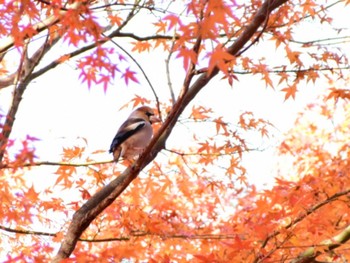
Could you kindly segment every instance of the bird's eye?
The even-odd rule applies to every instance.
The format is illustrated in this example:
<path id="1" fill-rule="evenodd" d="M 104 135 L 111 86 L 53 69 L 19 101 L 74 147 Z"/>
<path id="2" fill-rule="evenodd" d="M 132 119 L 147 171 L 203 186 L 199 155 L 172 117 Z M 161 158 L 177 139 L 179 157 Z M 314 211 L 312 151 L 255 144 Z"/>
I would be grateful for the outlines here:
<path id="1" fill-rule="evenodd" d="M 146 112 L 146 115 L 149 117 L 154 115 L 154 114 L 150 112 Z"/>

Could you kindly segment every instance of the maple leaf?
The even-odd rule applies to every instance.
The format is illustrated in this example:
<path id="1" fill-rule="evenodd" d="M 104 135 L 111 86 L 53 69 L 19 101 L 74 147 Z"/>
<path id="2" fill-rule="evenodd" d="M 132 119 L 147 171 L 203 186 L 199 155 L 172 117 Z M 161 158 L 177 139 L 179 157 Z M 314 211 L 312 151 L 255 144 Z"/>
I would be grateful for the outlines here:
<path id="1" fill-rule="evenodd" d="M 56 60 L 57 62 L 62 63 L 63 63 L 69 60 L 70 59 L 70 55 L 66 55 L 68 54 L 64 55 L 63 55 Z"/>
<path id="2" fill-rule="evenodd" d="M 160 22 L 152 23 L 159 29 L 155 32 L 157 33 L 161 33 L 159 32 L 165 33 L 166 31 L 166 29 L 167 23 L 166 23 L 163 21 L 158 21 Z"/>
<path id="3" fill-rule="evenodd" d="M 133 102 L 133 108 L 134 108 L 139 105 L 146 105 L 150 103 L 150 101 L 148 99 L 141 97 L 137 95 L 129 102 Z"/>
<path id="4" fill-rule="evenodd" d="M 190 63 L 192 64 L 196 64 L 197 62 L 197 54 L 191 49 L 189 49 L 185 47 L 178 49 L 178 51 L 177 58 L 182 57 L 183 59 L 184 70 L 188 69 Z"/>
<path id="5" fill-rule="evenodd" d="M 265 128 L 267 127 L 264 127 L 260 129 L 261 136 L 264 137 L 269 137 L 269 133 L 267 129 Z"/>
<path id="6" fill-rule="evenodd" d="M 88 88 L 90 88 L 92 84 L 92 83 L 96 83 L 96 69 L 94 68 L 90 68 L 86 70 L 83 69 L 78 77 L 82 79 L 82 82 L 87 82 Z"/>
<path id="7" fill-rule="evenodd" d="M 271 81 L 269 70 L 267 65 L 263 63 L 259 62 L 256 66 L 255 64 L 253 69 L 252 67 L 252 70 L 253 74 L 257 74 L 258 73 L 262 75 L 262 80 L 264 80 L 266 84 L 266 86 L 269 86 L 274 89 L 272 79 Z"/>
<path id="8" fill-rule="evenodd" d="M 319 77 L 319 75 L 316 70 L 312 70 L 308 71 L 306 75 L 307 77 L 307 82 L 311 81 L 310 80 L 315 84 L 316 81 Z M 317 66 L 314 67 L 317 68 Z"/>
<path id="9" fill-rule="evenodd" d="M 116 24 L 118 26 L 122 25 L 123 20 L 120 16 L 113 14 L 114 15 L 109 15 L 109 20 L 110 18 L 111 23 Z"/>
<path id="10" fill-rule="evenodd" d="M 224 134 L 226 137 L 229 133 L 227 127 L 227 123 L 225 123 L 222 119 L 222 117 L 220 117 L 214 120 L 214 121 L 216 124 L 216 129 L 217 135 L 222 128 L 224 130 Z"/>
<path id="11" fill-rule="evenodd" d="M 290 76 L 288 73 L 284 72 L 280 72 L 278 75 L 280 76 L 280 80 L 279 80 L 278 84 L 282 84 L 281 83 L 288 80 Z"/>
<path id="12" fill-rule="evenodd" d="M 122 79 L 123 77 L 127 86 L 129 84 L 129 80 L 133 81 L 134 82 L 139 83 L 138 79 L 135 76 L 136 72 L 132 71 L 131 71 L 128 67 L 122 75 Z"/>
<path id="13" fill-rule="evenodd" d="M 150 50 L 151 46 L 150 42 L 148 41 L 136 41 L 138 42 L 133 42 L 131 43 L 135 46 L 132 49 L 132 51 L 136 51 L 140 53 L 146 51 L 148 52 Z"/>
<path id="14" fill-rule="evenodd" d="M 198 152 L 201 152 L 206 151 L 208 154 L 211 150 L 211 146 L 210 148 L 209 143 L 207 140 L 205 143 L 198 143 L 202 146 L 198 149 Z"/>
<path id="15" fill-rule="evenodd" d="M 337 102 L 339 98 L 346 99 L 350 99 L 350 90 L 346 89 L 344 89 L 330 88 L 331 92 L 329 94 L 326 99 L 328 100 L 332 98 Z"/>
<path id="16" fill-rule="evenodd" d="M 300 66 L 304 65 L 303 64 L 300 59 L 299 57 L 300 57 L 301 52 L 297 51 L 293 51 L 288 47 L 290 46 L 286 46 L 285 49 L 287 54 L 288 60 L 289 58 L 290 63 L 295 63 Z"/>
<path id="17" fill-rule="evenodd" d="M 100 75 L 100 79 L 96 82 L 99 84 L 102 83 L 103 85 L 103 89 L 105 93 L 106 93 L 108 86 L 108 85 L 110 82 L 110 76 L 108 75 L 102 75 L 101 77 Z"/>
<path id="18" fill-rule="evenodd" d="M 182 23 L 179 17 L 173 14 L 166 16 L 162 19 L 165 21 L 169 21 L 168 30 L 169 30 L 176 26 L 177 25 L 182 25 Z"/>
<path id="19" fill-rule="evenodd" d="M 295 99 L 295 95 L 298 90 L 297 89 L 296 85 L 294 84 L 290 86 L 291 87 L 284 88 L 280 91 L 286 92 L 285 97 L 285 101 L 289 99 L 291 96 L 294 100 Z"/>
<path id="20" fill-rule="evenodd" d="M 90 198 L 91 196 L 91 195 L 88 190 L 87 190 L 83 188 L 84 189 L 79 189 L 79 190 L 81 193 L 82 198 L 85 200 Z"/>
<path id="21" fill-rule="evenodd" d="M 218 45 L 215 49 L 210 55 L 209 63 L 208 68 L 208 75 L 210 75 L 214 68 L 217 67 L 225 74 L 228 74 L 228 62 L 231 62 L 235 60 L 235 57 L 229 53 L 227 51 L 222 45 Z"/>
<path id="22" fill-rule="evenodd" d="M 32 185 L 25 194 L 26 198 L 29 200 L 30 200 L 34 201 L 38 199 L 38 197 L 39 193 L 35 191 L 34 186 Z"/>
<path id="23" fill-rule="evenodd" d="M 169 51 L 170 49 L 170 45 L 169 45 L 167 40 L 165 39 L 156 39 L 155 41 L 154 48 L 156 48 L 160 46 L 161 45 L 163 46 L 163 50 L 165 51 Z"/>

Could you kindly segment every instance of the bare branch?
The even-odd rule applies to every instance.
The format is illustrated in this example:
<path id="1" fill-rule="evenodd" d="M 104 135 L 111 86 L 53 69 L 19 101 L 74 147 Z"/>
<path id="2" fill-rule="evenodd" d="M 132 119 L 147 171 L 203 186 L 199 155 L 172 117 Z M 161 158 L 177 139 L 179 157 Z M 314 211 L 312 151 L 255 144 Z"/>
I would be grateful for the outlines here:
<path id="1" fill-rule="evenodd" d="M 346 66 L 340 67 L 327 67 L 319 68 L 311 67 L 307 68 L 289 69 L 276 69 L 278 68 L 272 69 L 267 69 L 266 72 L 274 74 L 287 73 L 299 73 L 318 72 L 328 71 L 332 72 L 350 69 L 350 65 Z M 247 70 L 244 71 L 234 70 L 229 73 L 240 75 L 244 75 L 255 74 L 257 73 L 255 72 Z M 208 71 L 208 69 L 207 68 L 204 68 L 196 70 L 195 74 L 199 75 Z"/>
<path id="2" fill-rule="evenodd" d="M 132 33 L 125 33 L 119 32 L 115 32 L 110 35 L 111 38 L 117 37 L 119 38 L 126 37 L 134 39 L 138 41 L 144 41 L 155 40 L 160 39 L 171 40 L 174 38 L 173 36 L 161 35 L 156 34 L 156 35 L 145 36 L 143 37 L 136 35 Z"/>
<path id="3" fill-rule="evenodd" d="M 298 44 L 305 46 L 321 45 L 322 43 L 322 46 L 329 45 L 333 45 L 337 44 L 346 43 L 350 41 L 350 36 L 342 36 L 340 37 L 336 37 L 320 39 L 305 41 L 300 41 L 293 39 L 289 40 L 290 42 Z"/>
<path id="4" fill-rule="evenodd" d="M 13 85 L 17 74 L 17 72 L 15 72 L 7 76 L 1 78 L 0 81 L 0 89 L 5 88 L 11 85 Z"/>
<path id="5" fill-rule="evenodd" d="M 26 167 L 45 166 L 59 166 L 78 167 L 86 167 L 88 166 L 106 164 L 113 163 L 113 160 L 109 160 L 107 161 L 94 161 L 77 163 L 63 162 L 39 161 L 41 162 L 26 163 L 19 166 L 17 165 L 8 164 L 4 164 L 0 166 L 0 169 L 10 169 L 17 168 L 22 167 L 20 168 Z"/>
<path id="6" fill-rule="evenodd" d="M 48 236 L 53 236 L 53 237 L 57 235 L 56 233 L 51 233 L 39 231 L 26 230 L 20 229 L 15 229 L 7 227 L 1 226 L 0 224 L 0 229 L 7 232 L 19 234 L 31 235 Z"/>
<path id="7" fill-rule="evenodd" d="M 171 78 L 170 73 L 170 59 L 173 53 L 174 43 L 175 45 L 175 38 L 172 42 L 168 56 L 165 61 L 166 73 L 168 84 L 168 86 L 170 93 L 172 104 L 174 105 L 176 100 L 175 97 L 174 90 L 173 90 Z"/>

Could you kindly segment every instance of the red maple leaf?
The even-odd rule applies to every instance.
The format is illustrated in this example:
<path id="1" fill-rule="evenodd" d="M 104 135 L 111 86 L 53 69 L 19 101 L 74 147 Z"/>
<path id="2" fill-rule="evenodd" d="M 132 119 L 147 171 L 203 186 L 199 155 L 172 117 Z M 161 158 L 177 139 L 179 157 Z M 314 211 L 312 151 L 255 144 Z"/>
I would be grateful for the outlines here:
<path id="1" fill-rule="evenodd" d="M 123 79 L 124 77 L 125 82 L 128 86 L 129 82 L 129 80 L 133 81 L 137 83 L 139 83 L 138 79 L 135 76 L 136 72 L 132 71 L 131 71 L 128 67 L 122 76 Z"/>

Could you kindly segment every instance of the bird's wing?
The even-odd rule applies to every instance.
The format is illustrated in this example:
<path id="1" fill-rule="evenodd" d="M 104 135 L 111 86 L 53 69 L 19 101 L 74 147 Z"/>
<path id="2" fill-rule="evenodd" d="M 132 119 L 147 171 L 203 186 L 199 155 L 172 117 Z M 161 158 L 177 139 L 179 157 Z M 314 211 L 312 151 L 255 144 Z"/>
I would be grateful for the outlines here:
<path id="1" fill-rule="evenodd" d="M 113 140 L 109 151 L 110 153 L 114 152 L 115 149 L 130 137 L 136 133 L 145 126 L 146 122 L 144 119 L 140 118 L 131 118 L 124 122 L 118 131 Z"/>

